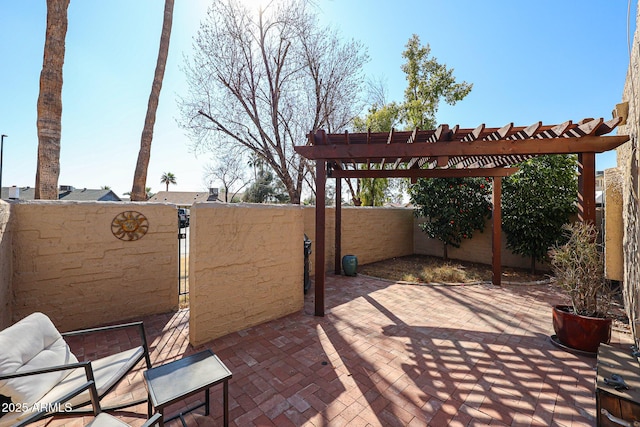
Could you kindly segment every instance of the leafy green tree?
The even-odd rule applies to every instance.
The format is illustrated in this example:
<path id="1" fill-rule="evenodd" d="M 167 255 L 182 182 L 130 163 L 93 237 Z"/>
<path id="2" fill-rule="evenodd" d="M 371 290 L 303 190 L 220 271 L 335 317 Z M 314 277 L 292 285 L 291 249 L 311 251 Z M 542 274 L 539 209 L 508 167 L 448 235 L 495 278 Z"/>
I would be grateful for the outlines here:
<path id="1" fill-rule="evenodd" d="M 468 95 L 473 85 L 465 82 L 457 83 L 453 74 L 453 69 L 448 69 L 445 64 L 440 64 L 435 57 L 429 57 L 431 50 L 429 44 L 421 46 L 419 38 L 415 33 L 409 40 L 402 55 L 406 59 L 406 63 L 402 66 L 408 84 L 405 90 L 405 96 L 401 111 L 401 117 L 409 128 L 431 129 L 436 127 L 435 115 L 438 109 L 439 104 L 442 99 L 449 105 L 453 105 Z"/>
<path id="2" fill-rule="evenodd" d="M 257 172 L 257 178 L 248 188 L 244 195 L 243 201 L 253 203 L 285 203 L 289 202 L 289 198 L 283 185 L 278 183 L 271 171 L 267 170 L 262 170 Z"/>
<path id="3" fill-rule="evenodd" d="M 363 206 L 383 206 L 385 202 L 389 199 L 387 196 L 388 182 L 389 180 L 385 178 L 360 178 L 361 183 L 359 197 Z"/>
<path id="4" fill-rule="evenodd" d="M 369 130 L 372 132 L 388 132 L 398 124 L 400 115 L 401 106 L 394 102 L 392 102 L 381 106 L 377 104 L 371 105 L 365 117 L 356 117 L 353 124 L 354 130 L 358 132 L 365 132 Z"/>
<path id="5" fill-rule="evenodd" d="M 398 121 L 400 110 L 400 106 L 394 102 L 380 106 L 377 104 L 373 104 L 364 118 L 358 116 L 354 120 L 354 130 L 358 132 L 389 132 Z M 389 190 L 389 179 L 385 178 L 360 178 L 357 184 L 357 190 L 353 189 L 351 182 L 347 180 L 355 204 L 367 206 L 381 206 L 390 199 Z"/>
<path id="6" fill-rule="evenodd" d="M 577 212 L 577 161 L 575 155 L 553 155 L 536 157 L 519 164 L 519 171 L 503 180 L 502 209 L 502 227 L 506 234 L 508 248 L 513 252 L 531 258 L 531 270 L 535 271 L 536 261 L 545 261 L 550 248 L 561 243 L 563 236 L 562 226 L 570 221 L 570 216 Z"/>
<path id="7" fill-rule="evenodd" d="M 416 216 L 425 218 L 425 222 L 419 226 L 429 237 L 440 240 L 443 244 L 443 252 L 444 260 L 448 259 L 448 246 L 459 247 L 463 239 L 471 239 L 475 230 L 483 231 L 487 218 L 491 215 L 492 206 L 489 200 L 491 192 L 491 181 L 487 178 L 435 178 L 425 179 L 421 178 L 409 189 L 412 202 L 416 207 L 415 212 Z"/>
<path id="8" fill-rule="evenodd" d="M 170 172 L 166 172 L 162 174 L 160 182 L 164 184 L 166 184 L 166 191 L 168 191 L 169 184 L 177 184 L 177 182 L 176 178 L 174 174 Z"/>
<path id="9" fill-rule="evenodd" d="M 438 62 L 436 58 L 430 57 L 430 45 L 421 46 L 419 37 L 414 34 L 409 40 L 402 55 L 407 60 L 401 67 L 406 76 L 407 82 L 403 102 L 399 104 L 395 102 L 386 103 L 383 96 L 373 96 L 376 100 L 370 107 L 366 116 L 354 118 L 354 127 L 356 131 L 388 132 L 396 126 L 412 129 L 417 128 L 427 129 L 436 127 L 435 115 L 441 100 L 453 105 L 471 92 L 472 85 L 465 82 L 457 83 L 453 75 L 453 70 Z M 408 186 L 408 180 L 366 179 L 358 180 L 356 191 L 350 181 L 346 180 L 355 203 L 366 205 L 381 205 L 392 198 L 391 192 L 402 194 Z M 377 87 L 377 94 L 384 94 Z"/>

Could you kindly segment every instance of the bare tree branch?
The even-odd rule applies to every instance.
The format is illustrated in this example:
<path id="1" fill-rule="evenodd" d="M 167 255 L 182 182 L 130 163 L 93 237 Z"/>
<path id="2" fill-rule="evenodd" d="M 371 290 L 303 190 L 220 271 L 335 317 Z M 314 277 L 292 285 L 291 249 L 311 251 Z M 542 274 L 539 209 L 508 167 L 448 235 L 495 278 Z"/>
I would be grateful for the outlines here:
<path id="1" fill-rule="evenodd" d="M 295 153 L 293 145 L 306 143 L 308 133 L 322 127 L 330 131 L 341 131 L 361 110 L 360 96 L 363 85 L 362 65 L 368 60 L 364 47 L 356 41 L 342 42 L 335 31 L 320 26 L 308 0 L 273 0 L 264 10 L 252 12 L 238 0 L 222 0 L 213 2 L 193 44 L 193 54 L 185 63 L 184 69 L 189 85 L 189 92 L 179 100 L 182 116 L 179 124 L 188 131 L 195 151 L 208 151 L 227 146 L 242 146 L 263 160 L 286 189 L 292 203 L 299 203 L 310 163 Z"/>

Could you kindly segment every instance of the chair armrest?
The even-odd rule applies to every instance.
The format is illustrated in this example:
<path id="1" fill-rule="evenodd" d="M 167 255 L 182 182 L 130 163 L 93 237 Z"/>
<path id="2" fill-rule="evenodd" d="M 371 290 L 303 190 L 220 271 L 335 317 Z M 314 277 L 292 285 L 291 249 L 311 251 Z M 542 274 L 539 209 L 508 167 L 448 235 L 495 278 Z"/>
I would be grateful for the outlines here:
<path id="1" fill-rule="evenodd" d="M 158 425 L 159 426 L 162 418 L 162 414 L 158 413 L 156 413 L 144 423 L 141 427 L 150 427 Z"/>
<path id="2" fill-rule="evenodd" d="M 110 331 L 114 331 L 119 329 L 132 328 L 138 326 L 142 326 L 142 322 L 133 322 L 129 323 L 122 323 L 118 325 L 102 326 L 98 328 L 80 329 L 73 331 L 59 333 L 64 337 L 71 337 L 77 335 L 89 334 L 95 332 Z"/>
<path id="3" fill-rule="evenodd" d="M 52 410 L 67 402 L 86 390 L 89 390 L 89 394 L 91 397 L 91 402 L 93 406 L 93 414 L 98 415 L 101 411 L 100 406 L 100 402 L 98 399 L 98 392 L 96 389 L 96 383 L 92 380 L 83 384 L 74 390 L 66 394 L 53 402 L 41 405 L 43 406 L 38 408 L 35 404 L 33 414 L 13 426 L 14 427 L 23 427 L 39 420 L 46 414 Z"/>
<path id="4" fill-rule="evenodd" d="M 77 336 L 99 332 L 111 331 L 128 328 L 137 328 L 142 342 L 142 346 L 144 351 L 145 360 L 148 370 L 152 367 L 149 354 L 149 350 L 146 338 L 146 334 L 144 329 L 144 325 L 142 321 L 134 322 L 109 326 L 86 329 L 66 332 L 60 334 L 64 337 L 68 337 Z"/>
<path id="5" fill-rule="evenodd" d="M 54 372 L 75 369 L 80 368 L 84 368 L 86 372 L 88 368 L 89 373 L 91 374 L 87 373 L 88 380 L 93 380 L 93 372 L 90 365 L 90 362 L 80 362 L 76 363 L 61 365 L 45 368 L 40 369 L 36 369 L 8 374 L 0 374 L 0 381 L 5 380 L 27 376 Z"/>
<path id="6" fill-rule="evenodd" d="M 83 368 L 87 378 L 87 382 L 56 400 L 40 407 L 34 404 L 32 414 L 24 420 L 15 426 L 25 426 L 36 421 L 53 409 L 75 397 L 85 391 L 89 389 L 90 399 L 93 407 L 94 415 L 96 415 L 101 411 L 98 394 L 95 384 L 95 379 L 92 367 L 90 362 L 80 362 L 74 363 L 14 373 L 0 375 L 0 380 L 4 380 L 48 373 Z"/>

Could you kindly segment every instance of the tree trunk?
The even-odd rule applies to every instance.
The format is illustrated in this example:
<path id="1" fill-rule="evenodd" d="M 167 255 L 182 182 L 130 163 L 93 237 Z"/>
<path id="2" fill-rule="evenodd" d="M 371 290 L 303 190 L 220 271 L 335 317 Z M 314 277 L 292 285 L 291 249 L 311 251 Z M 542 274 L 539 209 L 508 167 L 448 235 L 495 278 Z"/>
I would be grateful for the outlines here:
<path id="1" fill-rule="evenodd" d="M 168 54 L 172 23 L 174 0 L 165 0 L 164 16 L 159 51 L 148 107 L 141 139 L 141 141 L 131 194 L 131 201 L 142 201 L 146 200 L 146 179 L 150 156 L 151 146 L 156 115 Z"/>
<path id="2" fill-rule="evenodd" d="M 47 0 L 47 17 L 43 64 L 40 79 L 40 91 L 37 104 L 38 153 L 35 190 L 35 199 L 58 200 L 58 181 L 60 169 L 60 153 L 62 101 L 63 68 L 65 52 L 65 41 L 68 23 L 67 12 L 70 0 Z"/>
<path id="3" fill-rule="evenodd" d="M 448 259 L 448 245 L 445 243 L 443 243 L 443 258 L 446 262 Z"/>

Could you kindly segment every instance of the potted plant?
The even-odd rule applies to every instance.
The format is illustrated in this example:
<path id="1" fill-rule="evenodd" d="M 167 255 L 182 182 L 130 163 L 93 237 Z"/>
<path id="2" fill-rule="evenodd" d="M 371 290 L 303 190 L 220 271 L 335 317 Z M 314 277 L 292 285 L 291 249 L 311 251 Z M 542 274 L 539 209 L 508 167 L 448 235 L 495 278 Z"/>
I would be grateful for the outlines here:
<path id="1" fill-rule="evenodd" d="M 613 294 L 605 280 L 603 259 L 596 240 L 597 231 L 594 225 L 578 222 L 564 226 L 569 240 L 563 245 L 553 248 L 549 254 L 552 267 L 557 283 L 567 294 L 572 305 L 556 305 L 553 310 L 553 324 L 557 339 L 562 345 L 585 352 L 596 353 L 600 343 L 610 343 L 612 319 L 609 315 Z"/>

